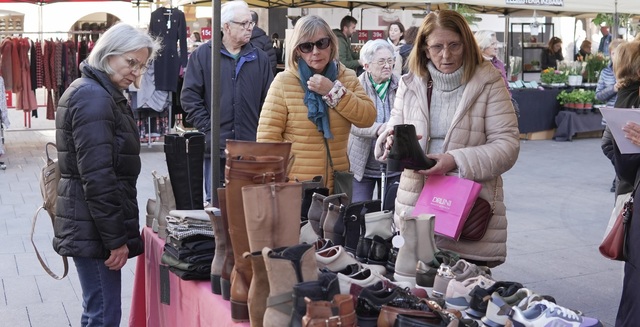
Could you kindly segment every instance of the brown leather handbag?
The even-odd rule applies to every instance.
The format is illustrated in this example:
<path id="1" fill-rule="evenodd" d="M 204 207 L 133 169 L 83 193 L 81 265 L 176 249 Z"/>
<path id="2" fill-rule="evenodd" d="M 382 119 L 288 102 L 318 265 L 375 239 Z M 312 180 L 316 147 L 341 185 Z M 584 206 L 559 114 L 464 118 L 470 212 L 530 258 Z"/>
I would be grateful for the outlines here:
<path id="1" fill-rule="evenodd" d="M 612 228 L 604 239 L 599 247 L 600 254 L 609 259 L 621 261 L 626 261 L 627 257 L 627 244 L 628 232 L 633 212 L 633 193 L 632 197 L 625 203 L 623 208 L 618 215 Z"/>
<path id="2" fill-rule="evenodd" d="M 479 197 L 476 200 L 464 225 L 463 226 L 460 238 L 469 241 L 480 241 L 484 236 L 494 212 L 495 202 L 497 195 L 497 182 L 496 180 L 494 191 L 494 203 L 492 205 L 487 201 Z"/>
<path id="3" fill-rule="evenodd" d="M 396 320 L 398 315 L 407 315 L 416 316 L 431 320 L 434 324 L 438 324 L 442 323 L 442 319 L 437 313 L 428 311 L 423 311 L 412 309 L 395 307 L 387 305 L 382 305 L 380 313 L 378 317 L 377 324 L 378 327 L 394 327 Z"/>

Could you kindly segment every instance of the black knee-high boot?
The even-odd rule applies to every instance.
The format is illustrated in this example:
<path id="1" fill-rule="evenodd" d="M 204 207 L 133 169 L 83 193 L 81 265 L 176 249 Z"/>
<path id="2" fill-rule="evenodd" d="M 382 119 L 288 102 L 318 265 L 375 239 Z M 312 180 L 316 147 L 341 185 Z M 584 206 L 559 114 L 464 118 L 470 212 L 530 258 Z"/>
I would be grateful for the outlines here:
<path id="1" fill-rule="evenodd" d="M 164 150 L 166 157 L 167 165 L 173 191 L 175 197 L 177 210 L 190 210 L 203 209 L 203 172 L 204 150 L 204 134 L 199 132 L 189 132 L 182 135 L 174 134 L 165 135 L 165 141 Z"/>

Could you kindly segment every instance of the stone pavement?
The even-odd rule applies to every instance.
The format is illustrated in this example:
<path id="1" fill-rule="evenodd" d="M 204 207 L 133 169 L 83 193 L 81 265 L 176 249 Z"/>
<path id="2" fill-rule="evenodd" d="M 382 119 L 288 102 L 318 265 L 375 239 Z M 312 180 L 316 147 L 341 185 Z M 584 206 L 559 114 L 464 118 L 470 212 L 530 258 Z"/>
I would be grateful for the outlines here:
<path id="1" fill-rule="evenodd" d="M 561 306 L 582 310 L 585 315 L 600 318 L 606 326 L 613 326 L 621 289 L 622 264 L 604 259 L 597 250 L 613 204 L 613 195 L 609 190 L 614 173 L 611 165 L 601 152 L 599 139 L 574 139 L 574 142 L 522 141 L 520 157 L 513 169 L 504 175 L 507 216 L 509 220 L 508 258 L 505 264 L 492 270 L 495 279 L 519 281 L 537 293 L 553 295 Z M 81 291 L 72 261 L 69 276 L 61 281 L 54 280 L 40 267 L 29 239 L 32 215 L 41 202 L 38 180 L 39 170 L 43 163 L 45 142 L 54 140 L 53 123 L 33 118 L 31 130 L 22 129 L 22 114 L 12 110 L 12 129 L 5 131 L 5 155 L 0 158 L 8 167 L 0 172 L 0 326 L 24 327 L 29 326 L 39 327 L 78 326 L 81 312 Z M 147 198 L 153 195 L 151 171 L 155 169 L 165 175 L 166 167 L 161 145 L 142 146 L 142 171 L 138 184 L 138 200 L 141 210 L 140 223 L 144 224 L 144 210 Z M 52 228 L 44 213 L 37 224 L 35 242 L 55 272 L 61 272 L 62 263 L 51 247 Z M 130 260 L 123 270 L 123 319 L 121 325 L 127 327 L 135 260 Z"/>

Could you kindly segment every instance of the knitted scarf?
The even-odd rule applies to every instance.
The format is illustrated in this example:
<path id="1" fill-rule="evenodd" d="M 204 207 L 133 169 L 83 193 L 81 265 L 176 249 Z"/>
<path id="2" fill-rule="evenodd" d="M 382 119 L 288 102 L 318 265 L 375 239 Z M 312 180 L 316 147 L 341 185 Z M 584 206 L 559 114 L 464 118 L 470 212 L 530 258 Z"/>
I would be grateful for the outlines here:
<path id="1" fill-rule="evenodd" d="M 305 91 L 304 102 L 308 109 L 308 119 L 312 121 L 323 134 L 326 139 L 333 139 L 329 124 L 328 105 L 325 103 L 320 94 L 310 91 L 307 86 L 307 82 L 314 74 L 304 60 L 301 57 L 298 61 L 298 67 L 300 78 L 300 83 L 304 91 Z M 322 74 L 334 83 L 337 78 L 337 66 L 335 61 L 330 61 Z"/>
<path id="2" fill-rule="evenodd" d="M 390 79 L 386 80 L 386 81 L 379 84 L 375 83 L 370 73 L 369 75 L 369 79 L 371 82 L 378 95 L 381 100 L 384 100 L 386 96 L 390 82 Z"/>

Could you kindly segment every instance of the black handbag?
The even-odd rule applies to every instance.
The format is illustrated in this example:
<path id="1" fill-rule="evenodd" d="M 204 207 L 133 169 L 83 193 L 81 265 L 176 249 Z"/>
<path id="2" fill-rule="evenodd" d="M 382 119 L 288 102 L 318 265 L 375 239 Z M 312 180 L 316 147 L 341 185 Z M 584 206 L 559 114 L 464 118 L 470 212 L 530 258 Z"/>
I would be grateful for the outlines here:
<path id="1" fill-rule="evenodd" d="M 327 140 L 323 136 L 323 140 L 325 144 L 327 156 L 332 173 L 334 185 L 333 188 L 333 194 L 338 194 L 343 193 L 347 195 L 352 200 L 353 188 L 353 182 L 354 174 L 349 171 L 335 171 L 333 163 L 330 153 L 329 146 Z"/>

